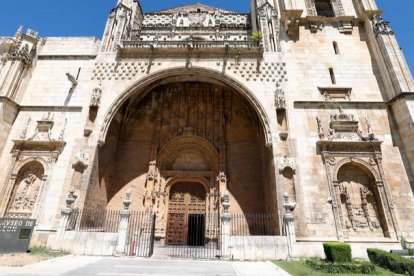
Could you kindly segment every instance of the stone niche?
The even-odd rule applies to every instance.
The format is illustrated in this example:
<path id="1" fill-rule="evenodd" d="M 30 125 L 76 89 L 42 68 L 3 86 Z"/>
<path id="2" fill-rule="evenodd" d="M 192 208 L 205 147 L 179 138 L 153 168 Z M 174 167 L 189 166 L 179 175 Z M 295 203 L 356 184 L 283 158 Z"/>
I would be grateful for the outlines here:
<path id="1" fill-rule="evenodd" d="M 354 115 L 347 113 L 340 106 L 339 113 L 331 114 L 329 125 L 329 136 L 325 138 L 322 121 L 317 117 L 319 138 L 318 144 L 326 169 L 330 194 L 329 202 L 331 203 L 334 215 L 338 238 L 346 240 L 384 237 L 396 240 L 397 224 L 394 212 L 394 206 L 384 172 L 382 162 L 381 142 L 376 137 L 372 130 L 372 124 L 367 116 L 366 121 L 368 133 L 364 135 L 359 126 L 359 121 Z"/>
<path id="2" fill-rule="evenodd" d="M 0 209 L 0 214 L 10 217 L 21 218 L 32 218 L 39 219 L 47 188 L 47 184 L 48 176 L 51 172 L 56 162 L 66 143 L 63 141 L 66 124 L 61 131 L 58 139 L 52 139 L 52 129 L 54 125 L 54 120 L 52 115 L 49 113 L 43 116 L 37 123 L 34 133 L 30 136 L 27 135 L 30 128 L 31 118 L 28 119 L 26 127 L 21 134 L 18 139 L 13 140 L 14 144 L 12 151 L 12 158 L 10 172 L 1 192 Z"/>

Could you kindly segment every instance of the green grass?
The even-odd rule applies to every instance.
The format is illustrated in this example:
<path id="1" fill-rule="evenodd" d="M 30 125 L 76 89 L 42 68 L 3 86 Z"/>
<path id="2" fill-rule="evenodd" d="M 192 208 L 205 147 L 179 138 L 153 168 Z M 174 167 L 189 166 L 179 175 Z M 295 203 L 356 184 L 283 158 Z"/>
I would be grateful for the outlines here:
<path id="1" fill-rule="evenodd" d="M 69 254 L 65 252 L 56 251 L 52 251 L 51 249 L 45 247 L 33 246 L 34 247 L 30 247 L 28 253 L 32 254 L 30 255 L 49 257 L 53 257 L 51 258 L 67 255 Z"/>
<path id="2" fill-rule="evenodd" d="M 309 276 L 330 275 L 340 276 L 365 275 L 363 274 L 331 274 L 318 272 L 309 268 L 305 266 L 304 261 L 293 261 L 289 262 L 285 261 L 275 261 L 274 263 L 289 273 L 294 276 Z M 376 266 L 377 275 L 390 275 L 388 276 L 395 275 L 395 274 L 389 271 Z"/>

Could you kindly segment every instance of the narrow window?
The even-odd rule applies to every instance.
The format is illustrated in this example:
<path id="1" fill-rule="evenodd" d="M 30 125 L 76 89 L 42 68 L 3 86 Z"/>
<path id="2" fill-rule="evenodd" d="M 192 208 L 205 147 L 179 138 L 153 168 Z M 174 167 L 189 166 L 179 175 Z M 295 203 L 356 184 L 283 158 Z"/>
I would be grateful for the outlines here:
<path id="1" fill-rule="evenodd" d="M 333 68 L 329 68 L 329 71 L 331 79 L 332 84 L 336 84 L 336 80 Z"/>
<path id="2" fill-rule="evenodd" d="M 338 44 L 335 40 L 333 43 L 333 47 L 336 55 L 339 55 L 340 53 L 339 49 Z"/>
<path id="3" fill-rule="evenodd" d="M 335 17 L 335 13 L 334 12 L 331 4 L 331 0 L 315 0 L 315 5 L 316 11 L 318 16 L 327 17 Z"/>

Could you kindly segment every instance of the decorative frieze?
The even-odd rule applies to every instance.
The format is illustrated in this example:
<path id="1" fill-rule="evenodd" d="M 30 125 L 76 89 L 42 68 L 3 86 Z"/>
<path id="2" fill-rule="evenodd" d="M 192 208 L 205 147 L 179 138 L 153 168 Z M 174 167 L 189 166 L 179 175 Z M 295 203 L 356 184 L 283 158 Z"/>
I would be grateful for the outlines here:
<path id="1" fill-rule="evenodd" d="M 241 59 L 243 60 L 225 61 L 217 61 L 210 66 L 218 71 L 222 71 L 224 69 L 227 74 L 240 77 L 247 81 L 256 82 L 282 83 L 287 81 L 287 74 L 286 63 L 282 62 L 260 62 Z M 107 62 L 101 63 L 96 63 L 93 72 L 92 80 L 104 81 L 107 80 L 130 80 L 139 78 L 148 75 L 148 73 L 166 68 L 168 65 L 160 60 L 150 61 L 142 61 L 128 61 L 116 63 L 115 62 L 111 63 Z"/>

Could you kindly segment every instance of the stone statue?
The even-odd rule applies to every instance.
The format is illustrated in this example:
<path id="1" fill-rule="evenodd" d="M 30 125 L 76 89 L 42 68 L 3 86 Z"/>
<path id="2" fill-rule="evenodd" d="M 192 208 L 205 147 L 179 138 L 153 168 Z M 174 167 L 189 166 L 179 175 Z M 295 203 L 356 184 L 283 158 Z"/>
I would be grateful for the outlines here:
<path id="1" fill-rule="evenodd" d="M 12 205 L 8 211 L 32 211 L 37 198 L 39 189 L 40 189 L 40 185 L 35 185 L 37 178 L 35 174 L 29 174 L 19 185 L 17 188 L 17 192 Z"/>

